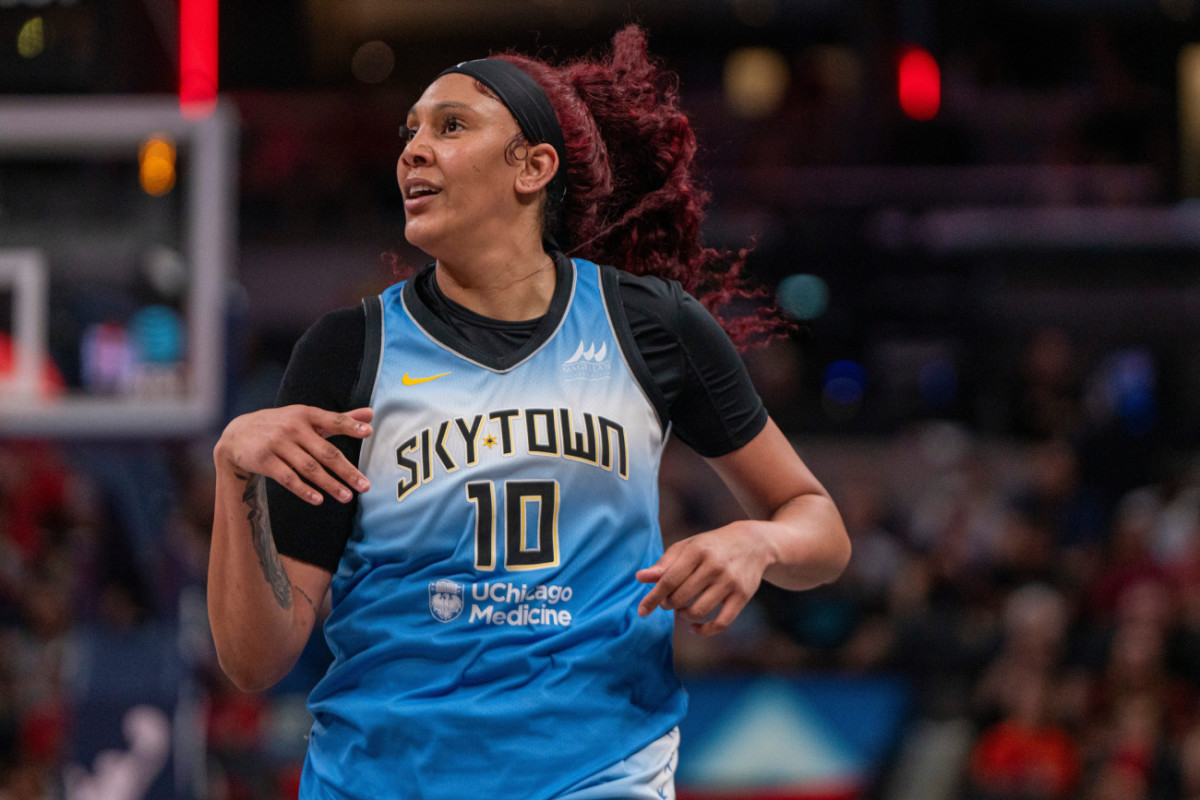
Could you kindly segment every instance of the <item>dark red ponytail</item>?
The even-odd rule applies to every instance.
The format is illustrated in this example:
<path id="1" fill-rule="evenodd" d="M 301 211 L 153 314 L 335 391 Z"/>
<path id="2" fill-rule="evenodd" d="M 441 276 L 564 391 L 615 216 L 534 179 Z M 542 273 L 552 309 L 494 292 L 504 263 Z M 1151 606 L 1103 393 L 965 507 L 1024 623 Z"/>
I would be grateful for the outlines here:
<path id="1" fill-rule="evenodd" d="M 637 273 L 677 280 L 715 315 L 738 346 L 768 340 L 790 327 L 764 292 L 747 290 L 741 275 L 748 249 L 732 253 L 703 246 L 699 235 L 709 195 L 693 175 L 697 144 L 690 122 L 680 107 L 677 78 L 650 57 L 643 29 L 632 25 L 615 34 L 610 53 L 600 58 L 586 58 L 555 67 L 541 60 L 511 53 L 499 56 L 520 66 L 544 88 L 563 129 L 568 161 L 568 189 L 559 220 L 571 234 L 570 254 Z M 749 298 L 764 310 L 753 316 L 727 314 L 733 302 Z"/>

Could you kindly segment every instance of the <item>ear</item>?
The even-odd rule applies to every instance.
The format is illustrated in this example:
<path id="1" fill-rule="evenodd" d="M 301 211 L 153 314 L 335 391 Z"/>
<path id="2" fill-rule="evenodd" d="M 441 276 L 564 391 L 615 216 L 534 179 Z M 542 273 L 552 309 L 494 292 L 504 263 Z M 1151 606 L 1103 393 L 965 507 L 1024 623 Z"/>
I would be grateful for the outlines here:
<path id="1" fill-rule="evenodd" d="M 528 195 L 535 194 L 545 188 L 555 175 L 559 164 L 558 155 L 553 146 L 547 143 L 541 143 L 528 147 L 526 156 L 520 163 L 520 167 L 515 182 L 515 189 L 519 194 Z"/>

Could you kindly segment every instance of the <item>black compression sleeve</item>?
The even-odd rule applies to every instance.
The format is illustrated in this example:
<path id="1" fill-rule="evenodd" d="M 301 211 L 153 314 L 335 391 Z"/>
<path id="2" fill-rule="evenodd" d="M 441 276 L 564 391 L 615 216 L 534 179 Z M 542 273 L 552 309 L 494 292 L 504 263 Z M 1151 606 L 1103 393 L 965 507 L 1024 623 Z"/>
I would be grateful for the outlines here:
<path id="1" fill-rule="evenodd" d="M 634 340 L 659 390 L 667 400 L 672 427 L 681 440 L 704 457 L 717 457 L 738 450 L 762 431 L 768 416 L 736 349 L 719 324 L 698 301 L 683 290 L 678 283 L 621 272 L 619 290 Z"/>
<path id="2" fill-rule="evenodd" d="M 276 406 L 303 404 L 334 411 L 348 411 L 363 357 L 366 322 L 362 307 L 331 312 L 316 322 L 296 343 L 276 398 Z M 268 507 L 276 546 L 279 553 L 335 572 L 352 527 L 357 505 L 357 495 L 348 503 L 342 503 L 326 494 L 321 505 L 313 507 L 272 481 L 267 481 Z M 361 441 L 347 435 L 330 438 L 352 464 L 358 464 Z"/>

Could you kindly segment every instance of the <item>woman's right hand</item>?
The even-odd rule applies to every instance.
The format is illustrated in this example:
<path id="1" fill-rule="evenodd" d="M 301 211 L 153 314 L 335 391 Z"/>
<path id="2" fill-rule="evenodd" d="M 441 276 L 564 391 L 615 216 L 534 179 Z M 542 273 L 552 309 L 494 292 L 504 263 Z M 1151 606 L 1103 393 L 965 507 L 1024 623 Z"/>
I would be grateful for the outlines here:
<path id="1" fill-rule="evenodd" d="M 226 427 L 214 449 L 214 460 L 218 469 L 227 468 L 245 480 L 251 473 L 271 478 L 300 498 L 314 505 L 320 504 L 324 497 L 312 487 L 320 489 L 345 503 L 353 497 L 347 486 L 361 492 L 369 488 L 369 481 L 327 438 L 336 435 L 346 435 L 362 439 L 372 434 L 373 409 L 366 407 L 346 412 L 332 412 L 310 406 L 293 405 L 280 408 L 265 409 L 236 417 Z"/>

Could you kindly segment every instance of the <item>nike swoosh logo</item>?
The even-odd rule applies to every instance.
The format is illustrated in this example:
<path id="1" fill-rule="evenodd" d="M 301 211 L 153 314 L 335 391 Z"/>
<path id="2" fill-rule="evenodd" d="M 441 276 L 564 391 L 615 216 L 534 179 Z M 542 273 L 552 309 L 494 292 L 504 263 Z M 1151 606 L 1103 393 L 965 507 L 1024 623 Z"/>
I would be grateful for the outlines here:
<path id="1" fill-rule="evenodd" d="M 402 384 L 406 386 L 412 386 L 421 384 L 452 374 L 447 372 L 423 378 L 411 378 L 407 372 L 402 377 Z"/>

